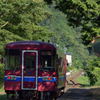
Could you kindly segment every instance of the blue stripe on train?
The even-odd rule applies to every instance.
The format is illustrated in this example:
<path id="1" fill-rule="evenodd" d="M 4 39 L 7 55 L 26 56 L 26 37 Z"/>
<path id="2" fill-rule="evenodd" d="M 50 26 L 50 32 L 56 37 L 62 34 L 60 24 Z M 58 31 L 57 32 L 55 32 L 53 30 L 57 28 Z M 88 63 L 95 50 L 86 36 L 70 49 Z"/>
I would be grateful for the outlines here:
<path id="1" fill-rule="evenodd" d="M 38 77 L 38 82 L 56 82 L 58 80 L 54 77 L 53 76 L 51 80 L 45 80 L 43 79 L 47 77 Z M 36 78 L 34 77 L 24 77 L 23 81 L 26 82 L 35 82 L 36 80 Z M 22 80 L 22 78 L 20 77 L 16 77 L 13 79 L 8 79 L 8 77 L 4 77 L 4 80 L 7 81 L 14 81 L 18 82 Z"/>

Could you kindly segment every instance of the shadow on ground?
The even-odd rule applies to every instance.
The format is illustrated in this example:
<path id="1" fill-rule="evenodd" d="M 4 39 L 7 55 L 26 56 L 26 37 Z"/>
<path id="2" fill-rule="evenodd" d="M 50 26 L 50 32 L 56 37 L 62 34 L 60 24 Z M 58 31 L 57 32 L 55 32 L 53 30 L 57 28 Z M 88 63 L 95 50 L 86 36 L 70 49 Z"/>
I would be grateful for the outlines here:
<path id="1" fill-rule="evenodd" d="M 100 88 L 91 88 L 93 89 L 89 88 L 87 89 L 82 88 L 84 89 L 80 88 L 70 88 L 72 89 L 68 89 L 66 93 L 64 94 L 59 98 L 56 100 L 100 100 Z M 99 92 L 99 93 L 98 94 L 98 92 Z"/>
<path id="2" fill-rule="evenodd" d="M 67 93 L 65 93 L 56 100 L 100 100 L 100 88 L 72 88 L 70 89 L 69 89 L 65 92 Z M 0 100 L 8 100 L 6 98 L 6 94 L 0 94 Z"/>
<path id="3" fill-rule="evenodd" d="M 93 96 L 100 97 L 100 88 L 91 88 L 90 91 L 91 92 Z"/>

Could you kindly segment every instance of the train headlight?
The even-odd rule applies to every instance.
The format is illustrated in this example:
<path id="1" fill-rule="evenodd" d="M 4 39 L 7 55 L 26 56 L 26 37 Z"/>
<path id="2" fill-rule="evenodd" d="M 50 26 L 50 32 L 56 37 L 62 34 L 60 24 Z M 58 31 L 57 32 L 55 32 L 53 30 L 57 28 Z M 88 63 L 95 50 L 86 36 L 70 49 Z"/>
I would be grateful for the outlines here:
<path id="1" fill-rule="evenodd" d="M 16 80 L 16 76 L 12 75 L 8 75 L 7 79 L 10 80 Z"/>
<path id="2" fill-rule="evenodd" d="M 52 79 L 52 77 L 43 77 L 43 81 L 51 81 Z"/>

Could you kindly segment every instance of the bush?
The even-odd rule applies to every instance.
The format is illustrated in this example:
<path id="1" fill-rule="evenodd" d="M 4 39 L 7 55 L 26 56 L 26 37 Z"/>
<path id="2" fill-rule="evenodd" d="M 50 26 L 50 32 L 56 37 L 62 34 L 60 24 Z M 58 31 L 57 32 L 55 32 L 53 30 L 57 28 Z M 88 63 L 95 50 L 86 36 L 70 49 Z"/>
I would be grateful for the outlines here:
<path id="1" fill-rule="evenodd" d="M 89 80 L 87 76 L 80 76 L 77 80 L 77 82 L 85 86 L 89 86 L 90 84 L 89 85 Z"/>
<path id="2" fill-rule="evenodd" d="M 95 85 L 100 86 L 100 68 L 99 67 L 95 67 L 94 71 L 93 72 L 97 78 L 97 83 L 96 81 Z"/>
<path id="3" fill-rule="evenodd" d="M 4 76 L 4 64 L 0 64 L 0 81 L 2 81 Z"/>
<path id="4" fill-rule="evenodd" d="M 87 65 L 84 69 L 88 77 L 89 77 L 90 85 L 94 85 L 99 82 L 100 76 L 99 77 L 100 69 L 100 65 L 99 67 L 100 60 L 97 60 L 100 58 L 93 56 L 93 58 L 88 60 L 88 64 Z"/>

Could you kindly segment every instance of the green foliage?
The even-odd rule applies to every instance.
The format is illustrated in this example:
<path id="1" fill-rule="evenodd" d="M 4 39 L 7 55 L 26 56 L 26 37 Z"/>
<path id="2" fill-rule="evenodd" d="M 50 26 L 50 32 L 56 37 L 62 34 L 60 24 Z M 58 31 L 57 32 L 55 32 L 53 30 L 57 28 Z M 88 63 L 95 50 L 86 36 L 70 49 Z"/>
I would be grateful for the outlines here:
<path id="1" fill-rule="evenodd" d="M 97 83 L 96 81 L 95 85 L 100 86 L 100 67 L 95 67 L 94 71 L 93 72 L 97 78 Z"/>
<path id="2" fill-rule="evenodd" d="M 95 56 L 94 60 L 93 58 L 88 60 L 88 65 L 84 67 L 84 71 L 85 70 L 88 77 L 89 77 L 90 85 L 95 85 L 99 80 L 98 81 L 99 77 L 98 78 L 99 74 L 98 72 L 100 71 L 98 70 L 97 74 L 96 72 L 97 70 L 95 69 L 100 69 L 100 61 L 97 56 L 96 58 Z M 99 85 L 100 85 L 100 84 L 99 83 Z"/>
<path id="3" fill-rule="evenodd" d="M 4 65 L 2 64 L 0 64 L 0 84 L 2 80 L 4 75 Z"/>
<path id="4" fill-rule="evenodd" d="M 56 8 L 60 9 L 61 11 L 65 13 L 68 20 L 68 24 L 74 27 L 75 31 L 77 32 L 77 36 L 79 36 L 75 38 L 77 39 L 79 43 L 85 43 L 83 44 L 88 45 L 91 41 L 92 40 L 94 39 L 92 38 L 100 35 L 100 20 L 99 22 L 100 18 L 100 1 L 98 0 L 55 0 L 56 2 Z M 74 51 L 70 49 L 72 53 L 73 52 L 77 55 L 74 55 L 74 59 L 75 58 L 73 62 L 74 62 L 75 67 L 79 68 L 79 66 L 80 66 L 85 69 L 86 72 L 88 77 L 89 77 L 90 85 L 94 85 L 97 81 L 98 80 L 98 76 L 93 73 L 93 72 L 95 68 L 95 67 L 100 66 L 100 64 L 98 63 L 100 63 L 97 59 L 93 59 L 94 57 L 92 58 L 86 55 L 88 53 L 84 52 L 84 46 L 81 45 L 81 46 L 76 43 L 75 39 L 71 40 L 71 44 L 73 40 L 74 42 L 75 40 L 73 47 Z M 80 37 L 83 41 L 83 42 L 79 40 Z M 77 54 L 77 49 L 80 52 L 78 53 Z M 72 39 L 72 36 L 71 37 Z"/>
<path id="5" fill-rule="evenodd" d="M 28 40 L 40 40 L 45 39 L 47 41 L 52 36 L 53 32 L 50 31 L 47 27 L 43 27 L 40 25 L 38 24 L 42 21 L 48 18 L 49 14 L 50 15 L 48 11 L 45 9 L 44 8 L 46 5 L 42 2 L 38 3 L 32 0 L 5 0 L 7 1 L 3 0 L 0 0 L 1 1 L 0 4 L 0 50 L 1 50 L 0 52 L 2 53 L 4 45 L 9 42 L 13 41 Z"/>
<path id="6" fill-rule="evenodd" d="M 80 38 L 80 32 L 77 31 L 77 33 L 74 28 L 69 26 L 68 24 L 68 20 L 67 22 L 66 18 L 65 14 L 64 14 L 58 10 L 53 8 L 53 6 L 49 7 L 51 8 L 46 8 L 50 13 L 51 11 L 51 16 L 46 20 L 41 23 L 41 25 L 48 27 L 53 33 L 54 31 L 53 37 L 51 37 L 51 42 L 55 43 L 59 49 L 59 52 L 71 53 L 72 54 L 73 62 L 73 66 L 79 68 L 83 66 L 83 62 L 85 62 L 88 57 L 88 52 L 85 47 L 82 43 L 82 40 Z"/>
<path id="7" fill-rule="evenodd" d="M 77 80 L 77 82 L 83 85 L 84 86 L 89 86 L 90 84 L 89 85 L 89 80 L 87 76 L 80 76 Z"/>
<path id="8" fill-rule="evenodd" d="M 81 30 L 82 34 L 81 34 L 83 41 L 84 44 L 88 45 L 93 38 L 94 37 L 100 35 L 99 29 L 100 25 L 99 22 L 100 24 L 100 3 L 98 3 L 98 0 L 97 1 L 95 0 L 66 0 L 68 1 L 64 0 L 56 0 L 57 5 L 57 9 L 58 8 L 66 14 L 70 25 L 71 25 L 75 27 L 80 27 L 81 25 L 82 29 Z"/>
<path id="9" fill-rule="evenodd" d="M 52 4 L 52 1 L 54 0 L 43 0 L 48 3 L 46 4 Z"/>

